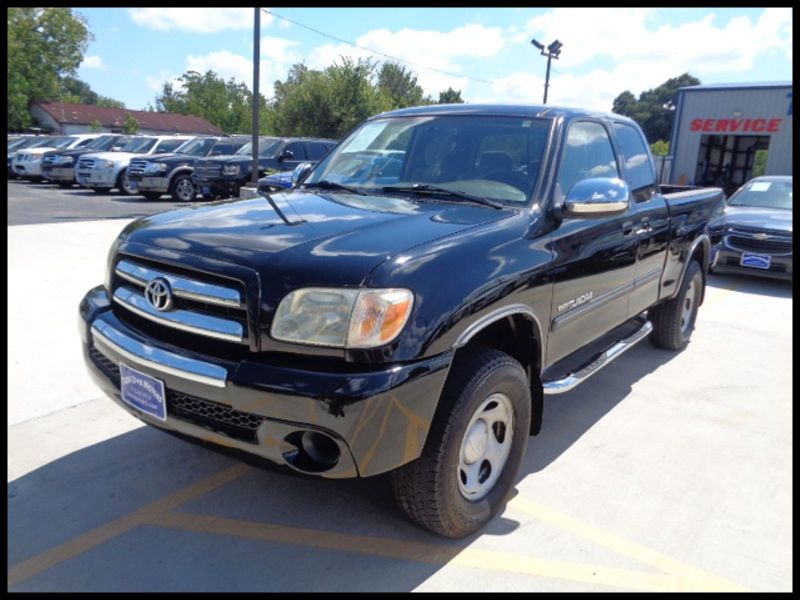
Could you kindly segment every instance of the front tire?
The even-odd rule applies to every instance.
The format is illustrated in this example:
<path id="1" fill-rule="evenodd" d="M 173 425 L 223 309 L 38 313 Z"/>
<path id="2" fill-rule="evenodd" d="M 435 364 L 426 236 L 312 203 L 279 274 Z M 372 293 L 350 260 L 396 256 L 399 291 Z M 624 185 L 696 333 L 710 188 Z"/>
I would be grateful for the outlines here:
<path id="1" fill-rule="evenodd" d="M 176 202 L 190 202 L 194 200 L 197 192 L 191 181 L 191 176 L 187 174 L 183 174 L 175 177 L 174 181 L 172 183 L 170 192 L 172 199 Z"/>
<path id="2" fill-rule="evenodd" d="M 428 529 L 446 537 L 457 538 L 465 536 L 483 527 L 503 506 L 514 483 L 526 450 L 530 426 L 531 410 L 530 386 L 524 369 L 514 358 L 498 350 L 479 348 L 465 356 L 461 356 L 453 366 L 442 394 L 422 455 L 416 460 L 393 471 L 392 479 L 396 500 L 411 520 Z"/>
<path id="3" fill-rule="evenodd" d="M 688 267 L 678 294 L 673 299 L 658 305 L 648 311 L 648 317 L 654 327 L 650 335 L 650 340 L 656 347 L 673 350 L 681 350 L 687 346 L 694 328 L 699 304 L 704 292 L 704 281 L 700 264 L 694 259 Z"/>
<path id="4" fill-rule="evenodd" d="M 127 196 L 132 196 L 138 194 L 137 188 L 131 186 L 130 182 L 127 176 L 127 169 L 123 169 L 119 174 L 117 180 L 117 184 L 116 186 L 120 194 Z"/>

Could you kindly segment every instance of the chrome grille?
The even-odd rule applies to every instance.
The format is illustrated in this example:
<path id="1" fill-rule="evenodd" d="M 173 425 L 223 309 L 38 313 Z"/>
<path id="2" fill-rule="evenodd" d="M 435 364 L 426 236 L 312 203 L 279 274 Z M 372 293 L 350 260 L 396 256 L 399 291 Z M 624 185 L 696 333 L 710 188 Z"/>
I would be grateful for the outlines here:
<path id="1" fill-rule="evenodd" d="M 134 314 L 162 326 L 206 337 L 242 344 L 249 344 L 246 307 L 238 289 L 201 280 L 192 276 L 186 276 L 125 258 L 117 263 L 115 271 L 120 283 L 113 289 L 112 299 L 117 305 Z M 168 283 L 175 301 L 170 310 L 158 310 L 146 299 L 144 291 L 149 282 L 157 278 L 163 278 Z"/>
<path id="2" fill-rule="evenodd" d="M 148 160 L 139 159 L 135 159 L 130 162 L 128 169 L 128 175 L 129 179 L 136 180 L 141 180 L 144 171 L 148 163 Z"/>
<path id="3" fill-rule="evenodd" d="M 89 170 L 93 169 L 95 163 L 94 159 L 86 159 L 82 158 L 79 162 L 79 169 L 82 170 Z"/>
<path id="4" fill-rule="evenodd" d="M 221 172 L 222 166 L 220 163 L 203 161 L 198 161 L 195 163 L 194 176 L 202 178 L 214 178 L 219 176 Z"/>
<path id="5" fill-rule="evenodd" d="M 730 235 L 725 238 L 728 246 L 734 249 L 745 251 L 760 252 L 779 255 L 792 253 L 792 241 L 783 237 L 770 236 L 766 238 L 759 239 L 750 235 Z"/>
<path id="6" fill-rule="evenodd" d="M 56 155 L 45 155 L 45 156 L 42 160 L 42 166 L 51 166 L 55 163 Z"/>

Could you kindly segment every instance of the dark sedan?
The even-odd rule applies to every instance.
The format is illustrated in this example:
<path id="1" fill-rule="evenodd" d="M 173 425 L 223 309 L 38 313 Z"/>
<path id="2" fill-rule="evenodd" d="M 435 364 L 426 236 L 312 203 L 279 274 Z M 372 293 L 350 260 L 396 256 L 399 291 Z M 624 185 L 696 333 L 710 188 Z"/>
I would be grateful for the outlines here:
<path id="1" fill-rule="evenodd" d="M 718 241 L 712 249 L 711 270 L 721 273 L 743 273 L 788 280 L 792 280 L 792 176 L 765 176 L 752 179 L 733 194 L 728 200 L 723 223 L 719 223 Z"/>

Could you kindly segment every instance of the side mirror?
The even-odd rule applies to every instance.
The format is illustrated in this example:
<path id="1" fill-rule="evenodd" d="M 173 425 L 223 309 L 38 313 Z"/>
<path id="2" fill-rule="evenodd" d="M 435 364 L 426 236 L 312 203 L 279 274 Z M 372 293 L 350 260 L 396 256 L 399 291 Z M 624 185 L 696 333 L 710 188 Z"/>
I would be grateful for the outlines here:
<path id="1" fill-rule="evenodd" d="M 294 188 L 298 185 L 302 183 L 304 179 L 308 176 L 313 167 L 311 163 L 306 162 L 300 164 L 293 170 L 291 178 L 291 187 Z"/>
<path id="2" fill-rule="evenodd" d="M 600 217 L 620 213 L 628 208 L 630 192 L 626 183 L 618 178 L 589 178 L 577 182 L 568 192 L 564 203 L 563 212 L 564 216 L 583 218 Z"/>
<path id="3" fill-rule="evenodd" d="M 292 151 L 287 149 L 284 149 L 281 153 L 278 158 L 279 161 L 286 160 L 290 160 L 294 158 L 294 155 Z"/>

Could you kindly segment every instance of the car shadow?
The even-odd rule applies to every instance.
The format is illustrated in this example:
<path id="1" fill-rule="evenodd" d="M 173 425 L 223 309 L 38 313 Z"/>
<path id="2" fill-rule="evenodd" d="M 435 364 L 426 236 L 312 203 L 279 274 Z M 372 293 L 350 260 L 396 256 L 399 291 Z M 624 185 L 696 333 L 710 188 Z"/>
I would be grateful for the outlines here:
<path id="1" fill-rule="evenodd" d="M 118 526 L 139 509 L 186 490 L 231 467 L 243 464 L 239 457 L 184 440 L 151 427 L 142 427 L 61 457 L 8 483 L 8 545 L 9 591 L 412 591 L 481 536 L 506 535 L 520 524 L 501 515 L 480 532 L 461 540 L 444 539 L 414 525 L 394 505 L 387 476 L 358 480 L 323 480 L 289 472 L 253 458 L 245 461 L 254 468 L 223 486 L 200 493 L 165 512 L 196 518 L 211 518 L 217 528 L 237 522 L 255 534 L 243 534 L 238 530 L 210 532 L 143 522 L 127 528 Z"/>
<path id="2" fill-rule="evenodd" d="M 587 382 L 566 393 L 544 396 L 542 428 L 538 435 L 529 438 L 528 452 L 518 475 L 518 482 L 527 475 L 544 469 L 558 458 L 596 423 L 628 397 L 634 384 L 678 356 L 679 352 L 659 349 L 644 340 L 597 373 Z"/>
<path id="3" fill-rule="evenodd" d="M 792 282 L 788 280 L 772 279 L 755 276 L 750 276 L 742 274 L 715 273 L 711 273 L 707 279 L 707 286 L 721 289 L 730 290 L 734 289 L 739 292 L 751 294 L 765 295 L 780 298 L 791 298 L 793 289 Z"/>

